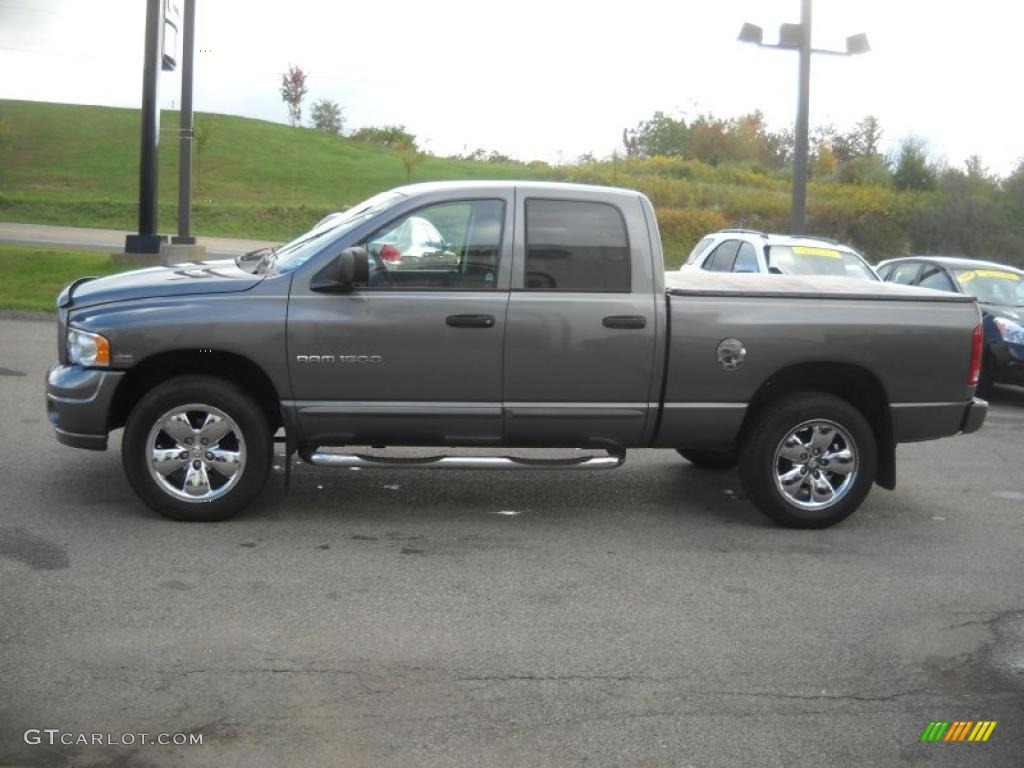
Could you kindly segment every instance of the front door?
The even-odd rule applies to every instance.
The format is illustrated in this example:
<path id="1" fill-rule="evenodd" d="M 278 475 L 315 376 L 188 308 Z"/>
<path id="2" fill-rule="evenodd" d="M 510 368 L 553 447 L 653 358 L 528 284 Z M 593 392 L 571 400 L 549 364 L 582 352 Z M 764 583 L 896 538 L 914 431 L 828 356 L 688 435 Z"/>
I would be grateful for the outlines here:
<path id="1" fill-rule="evenodd" d="M 379 228 L 362 243 L 370 255 L 370 282 L 345 295 L 311 292 L 308 276 L 294 281 L 289 305 L 288 352 L 295 408 L 304 443 L 311 445 L 377 444 L 424 445 L 493 444 L 501 440 L 502 349 L 510 282 L 512 195 L 497 194 L 484 199 L 443 201 L 406 213 Z"/>

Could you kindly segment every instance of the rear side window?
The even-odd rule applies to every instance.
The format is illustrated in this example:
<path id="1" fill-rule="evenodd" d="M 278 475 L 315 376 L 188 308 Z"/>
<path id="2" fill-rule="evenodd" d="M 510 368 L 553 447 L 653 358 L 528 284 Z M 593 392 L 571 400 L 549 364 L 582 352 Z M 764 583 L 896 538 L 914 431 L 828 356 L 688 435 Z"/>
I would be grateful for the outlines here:
<path id="1" fill-rule="evenodd" d="M 740 246 L 740 241 L 736 240 L 727 240 L 718 246 L 709 256 L 705 261 L 703 265 L 704 270 L 716 272 L 727 272 L 731 271 L 738 251 Z"/>
<path id="2" fill-rule="evenodd" d="M 759 272 L 759 267 L 755 249 L 749 242 L 743 242 L 740 247 L 736 258 L 732 268 L 732 272 Z"/>
<path id="3" fill-rule="evenodd" d="M 955 292 L 956 290 L 951 280 L 945 271 L 940 267 L 930 267 L 925 270 L 918 284 L 921 287 L 929 288 L 937 290 Z"/>
<path id="4" fill-rule="evenodd" d="M 630 292 L 629 247 L 624 219 L 618 209 L 607 203 L 532 199 L 526 201 L 526 289 L 535 291 L 606 292 Z"/>

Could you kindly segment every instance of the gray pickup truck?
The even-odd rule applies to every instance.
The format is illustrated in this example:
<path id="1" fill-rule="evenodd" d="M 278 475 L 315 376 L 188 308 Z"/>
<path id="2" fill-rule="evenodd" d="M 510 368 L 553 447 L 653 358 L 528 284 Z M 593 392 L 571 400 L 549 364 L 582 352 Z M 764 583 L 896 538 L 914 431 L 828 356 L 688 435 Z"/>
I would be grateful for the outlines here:
<path id="1" fill-rule="evenodd" d="M 47 412 L 61 444 L 103 451 L 111 431 L 123 427 L 122 462 L 129 481 L 144 503 L 171 519 L 218 521 L 240 511 L 262 490 L 271 467 L 275 440 L 313 465 L 397 469 L 596 470 L 620 466 L 628 448 L 669 448 L 703 468 L 737 467 L 748 497 L 768 516 L 787 527 L 818 528 L 838 523 L 860 505 L 873 485 L 895 487 L 895 444 L 979 430 L 988 404 L 973 397 L 981 360 L 980 312 L 971 297 L 846 278 L 666 272 L 653 205 L 636 191 L 552 183 L 461 183 L 416 184 L 384 193 L 331 217 L 293 242 L 245 259 L 186 264 L 76 280 L 59 295 L 58 363 L 47 373 Z M 379 453 L 390 446 L 463 447 L 457 454 L 412 458 Z M 561 459 L 531 457 L 518 449 L 589 449 Z"/>

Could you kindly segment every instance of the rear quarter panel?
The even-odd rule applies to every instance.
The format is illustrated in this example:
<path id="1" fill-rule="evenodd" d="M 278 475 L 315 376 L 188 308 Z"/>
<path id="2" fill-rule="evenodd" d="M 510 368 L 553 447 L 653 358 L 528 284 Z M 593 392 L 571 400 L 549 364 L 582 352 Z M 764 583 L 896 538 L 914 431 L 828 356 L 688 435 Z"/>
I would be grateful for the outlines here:
<path id="1" fill-rule="evenodd" d="M 974 391 L 967 384 L 972 331 L 980 318 L 976 305 L 969 303 L 833 298 L 674 295 L 669 296 L 670 332 L 669 355 L 662 426 L 658 444 L 679 445 L 695 431 L 712 431 L 723 445 L 734 441 L 745 414 L 745 407 L 766 380 L 789 366 L 810 363 L 842 363 L 861 367 L 878 378 L 890 406 L 969 402 Z M 730 336 L 741 340 L 747 351 L 745 361 L 737 370 L 725 370 L 716 358 L 718 344 Z"/>

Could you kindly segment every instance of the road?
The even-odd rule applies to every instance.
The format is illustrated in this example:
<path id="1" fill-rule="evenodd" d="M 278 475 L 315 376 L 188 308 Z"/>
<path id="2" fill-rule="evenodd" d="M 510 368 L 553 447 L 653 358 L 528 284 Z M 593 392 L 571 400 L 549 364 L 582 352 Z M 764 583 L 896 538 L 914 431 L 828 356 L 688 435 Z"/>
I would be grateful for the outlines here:
<path id="1" fill-rule="evenodd" d="M 900 485 L 894 493 L 876 489 L 852 518 L 830 531 L 790 531 L 773 526 L 742 498 L 735 473 L 697 470 L 670 451 L 635 451 L 623 469 L 596 474 L 338 471 L 299 465 L 287 495 L 278 469 L 256 507 L 227 524 L 187 525 L 162 520 L 136 502 L 120 470 L 117 438 L 107 454 L 59 447 L 45 419 L 41 381 L 55 349 L 53 323 L 6 321 L 0 331 L 0 765 L 39 766 L 624 766 L 1020 766 L 1024 748 L 1024 475 L 1024 391 L 1000 391 L 987 425 L 976 435 L 900 447 Z M 49 728 L 72 734 L 201 733 L 202 746 L 57 746 L 25 744 L 25 730 Z M 929 720 L 997 720 L 987 744 L 918 742 Z"/>
<path id="2" fill-rule="evenodd" d="M 103 229 L 0 222 L 0 243 L 47 246 L 60 248 L 123 252 L 127 231 Z M 231 258 L 253 250 L 278 244 L 270 241 L 234 239 L 199 236 L 198 244 L 206 246 L 208 255 L 213 258 Z"/>

